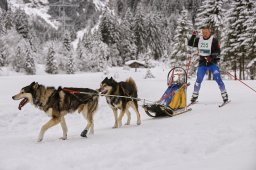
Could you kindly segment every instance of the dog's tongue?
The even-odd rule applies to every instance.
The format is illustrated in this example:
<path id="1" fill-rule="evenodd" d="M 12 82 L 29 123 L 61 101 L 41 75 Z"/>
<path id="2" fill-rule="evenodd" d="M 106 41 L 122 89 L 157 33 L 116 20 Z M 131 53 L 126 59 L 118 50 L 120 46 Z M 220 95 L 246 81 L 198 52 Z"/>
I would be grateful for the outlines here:
<path id="1" fill-rule="evenodd" d="M 103 90 L 102 89 L 101 94 L 103 94 L 103 95 L 107 93 L 107 90 Z"/>
<path id="2" fill-rule="evenodd" d="M 22 107 L 27 103 L 28 99 L 26 98 L 24 98 L 20 103 L 18 108 L 20 111 Z"/>

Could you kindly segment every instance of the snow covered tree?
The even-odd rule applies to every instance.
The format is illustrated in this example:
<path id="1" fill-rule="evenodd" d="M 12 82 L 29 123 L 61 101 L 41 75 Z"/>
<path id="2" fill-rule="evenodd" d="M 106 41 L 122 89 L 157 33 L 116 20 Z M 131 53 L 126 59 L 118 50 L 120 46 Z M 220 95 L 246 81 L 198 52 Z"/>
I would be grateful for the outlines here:
<path id="1" fill-rule="evenodd" d="M 237 67 L 239 67 L 239 78 L 244 80 L 245 76 L 245 63 L 248 59 L 248 52 L 246 44 L 246 40 L 249 38 L 247 29 L 248 25 L 246 24 L 248 20 L 248 18 L 252 15 L 253 5 L 252 0 L 234 0 L 236 1 L 232 1 L 231 7 L 227 14 L 227 26 L 224 31 L 225 35 L 223 44 L 222 53 L 224 57 L 224 62 L 229 63 L 230 63 L 229 68 L 234 70 L 234 71 L 236 75 Z"/>
<path id="2" fill-rule="evenodd" d="M 162 31 L 163 27 L 163 23 L 162 18 L 160 14 L 156 12 L 155 14 L 151 14 L 150 16 L 145 19 L 146 37 L 145 41 L 147 48 L 150 48 L 154 57 L 154 59 L 158 59 L 162 57 L 163 53 L 163 47 L 161 39 L 162 35 L 161 29 Z"/>
<path id="3" fill-rule="evenodd" d="M 21 48 L 19 45 L 17 48 L 16 54 L 14 58 L 13 65 L 13 67 L 16 72 L 20 72 L 22 68 L 23 69 L 24 67 L 24 61 L 23 57 L 24 53 L 23 53 Z"/>
<path id="4" fill-rule="evenodd" d="M 120 53 L 117 47 L 117 44 L 114 44 L 110 46 L 109 49 L 109 59 L 112 66 L 121 66 L 123 63 L 121 56 L 120 58 Z"/>
<path id="5" fill-rule="evenodd" d="M 71 37 L 69 32 L 67 30 L 64 35 L 63 42 L 64 46 L 66 51 L 71 51 Z"/>
<path id="6" fill-rule="evenodd" d="M 118 28 L 118 24 L 116 16 L 114 16 L 108 8 L 106 8 L 100 21 L 99 29 L 101 33 L 102 39 L 103 42 L 109 45 L 110 45 L 114 44 L 118 42 L 120 38 L 120 32 Z"/>
<path id="7" fill-rule="evenodd" d="M 181 13 L 177 20 L 177 27 L 175 33 L 173 45 L 173 50 L 171 54 L 172 61 L 171 65 L 176 66 L 182 66 L 186 63 L 184 63 L 187 57 L 188 51 L 189 53 L 188 40 L 190 36 L 190 33 L 192 29 L 192 23 L 188 16 L 188 11 L 184 8 L 181 12 Z"/>
<path id="8" fill-rule="evenodd" d="M 122 21 L 119 25 L 120 31 L 120 39 L 118 43 L 117 42 L 117 47 L 119 51 L 120 55 L 122 59 L 122 64 L 123 64 L 127 61 L 133 59 L 135 59 L 136 50 L 136 46 L 134 42 L 134 34 L 132 30 L 131 31 L 133 19 L 132 18 L 132 14 L 130 10 L 131 9 L 128 9 L 123 20 Z"/>
<path id="9" fill-rule="evenodd" d="M 145 76 L 144 79 L 152 78 L 156 78 L 155 77 L 152 73 L 150 69 L 148 68 Z"/>
<path id="10" fill-rule="evenodd" d="M 29 48 L 27 48 L 26 51 L 25 64 L 25 68 L 24 68 L 27 74 L 31 74 L 32 75 L 36 73 L 35 62 L 33 57 L 31 53 Z"/>
<path id="11" fill-rule="evenodd" d="M 5 10 L 1 15 L 1 20 L 0 20 L 2 27 L 2 31 L 5 32 L 7 31 L 5 30 L 10 30 L 13 26 L 14 22 L 13 24 L 14 20 L 14 12 L 13 14 L 12 10 L 8 10 L 7 13 Z"/>
<path id="12" fill-rule="evenodd" d="M 52 46 L 51 48 L 50 46 L 46 60 L 46 67 L 45 71 L 48 73 L 53 74 L 57 74 L 58 72 L 57 60 L 56 60 L 55 56 L 55 52 Z"/>
<path id="13" fill-rule="evenodd" d="M 28 38 L 29 28 L 28 17 L 25 12 L 24 10 L 19 9 L 15 11 L 15 25 L 17 32 L 23 36 L 23 38 Z"/>
<path id="14" fill-rule="evenodd" d="M 74 58 L 73 57 L 71 53 L 68 58 L 67 65 L 66 66 L 66 70 L 67 74 L 74 74 L 75 72 Z"/>
<path id="15" fill-rule="evenodd" d="M 220 39 L 221 37 L 221 31 L 223 28 L 223 17 L 224 13 L 223 4 L 223 0 L 205 0 L 202 5 L 199 9 L 195 20 L 195 25 L 198 27 L 205 25 L 209 25 L 213 33 Z"/>
<path id="16" fill-rule="evenodd" d="M 146 39 L 146 35 L 145 20 L 145 15 L 142 4 L 140 3 L 136 12 L 134 22 L 132 25 L 132 31 L 134 32 L 135 40 L 135 45 L 137 46 L 136 57 L 135 59 L 137 59 L 139 54 L 145 51 L 146 49 L 146 42 L 145 44 Z"/>
<path id="17" fill-rule="evenodd" d="M 4 19 L 5 12 L 0 11 L 0 37 L 2 33 L 3 34 L 4 34 L 6 29 L 5 30 L 4 21 L 3 23 Z"/>
<path id="18" fill-rule="evenodd" d="M 62 61 L 61 62 L 61 66 L 64 71 L 66 71 L 66 73 L 70 74 L 74 74 L 75 70 L 75 62 L 74 64 L 75 60 L 74 58 L 73 49 L 71 43 L 71 37 L 69 32 L 67 31 L 66 31 L 63 38 L 63 56 L 64 56 Z"/>
<path id="19" fill-rule="evenodd" d="M 8 63 L 8 58 L 9 54 L 8 53 L 8 48 L 7 50 L 8 47 L 6 43 L 2 40 L 0 38 L 0 66 L 6 66 Z"/>
<path id="20" fill-rule="evenodd" d="M 250 19 L 249 17 L 245 24 L 247 25 L 246 32 L 247 30 L 247 36 L 245 40 L 246 45 L 247 45 L 246 49 L 249 54 L 249 56 L 253 56 L 256 57 L 255 55 L 256 53 L 256 23 L 255 25 L 256 21 L 256 2 L 253 2 L 255 3 L 250 5 L 253 5 L 253 10 L 251 11 L 252 13 L 250 17 Z"/>

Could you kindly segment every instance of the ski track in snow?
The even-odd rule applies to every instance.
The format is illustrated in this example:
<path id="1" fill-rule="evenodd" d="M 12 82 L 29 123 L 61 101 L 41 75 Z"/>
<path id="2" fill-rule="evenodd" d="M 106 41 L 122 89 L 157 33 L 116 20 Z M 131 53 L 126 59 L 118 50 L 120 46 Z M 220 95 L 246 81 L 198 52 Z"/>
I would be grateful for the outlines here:
<path id="1" fill-rule="evenodd" d="M 86 122 L 81 114 L 74 113 L 66 116 L 66 120 L 68 128 L 68 140 L 64 141 L 58 139 L 62 134 L 61 127 L 57 125 L 46 132 L 44 139 L 40 144 L 36 142 L 37 136 L 41 127 L 50 117 L 28 103 L 20 112 L 17 107 L 20 101 L 14 101 L 10 98 L 23 87 L 35 81 L 46 86 L 61 86 L 86 87 L 94 89 L 99 88 L 101 81 L 106 77 L 101 73 L 83 73 L 72 75 L 64 75 L 4 76 L 0 77 L 0 92 L 1 96 L 0 109 L 0 170 L 14 170 L 18 169 L 35 170 L 71 169 L 76 170 L 84 169 L 109 170 L 122 169 L 149 170 L 157 169 L 163 170 L 167 169 L 184 170 L 255 170 L 256 166 L 255 160 L 256 150 L 256 115 L 254 109 L 256 98 L 256 94 L 237 81 L 228 80 L 224 81 L 230 98 L 232 102 L 222 108 L 218 107 L 222 100 L 217 84 L 213 81 L 203 81 L 198 103 L 192 106 L 192 111 L 175 117 L 154 119 L 148 117 L 139 106 L 143 124 L 137 127 L 135 114 L 132 110 L 131 126 L 123 126 L 117 129 L 112 129 L 114 119 L 112 111 L 106 103 L 105 98 L 101 97 L 98 110 L 95 116 L 95 134 L 82 139 L 79 135 L 84 128 Z M 135 73 L 133 69 L 129 71 L 118 68 L 111 68 L 109 76 L 114 76 L 119 81 L 123 81 L 130 76 L 134 79 L 138 87 L 139 97 L 154 101 L 158 100 L 166 89 L 166 76 L 169 70 L 157 68 L 151 70 L 156 78 L 152 79 L 143 79 L 146 73 L 146 69 L 140 69 Z M 246 81 L 251 87 L 256 88 L 256 81 Z M 192 93 L 193 85 L 188 87 L 188 100 Z M 127 119 L 124 115 L 123 125 Z M 193 84 L 195 80 L 188 80 Z"/>

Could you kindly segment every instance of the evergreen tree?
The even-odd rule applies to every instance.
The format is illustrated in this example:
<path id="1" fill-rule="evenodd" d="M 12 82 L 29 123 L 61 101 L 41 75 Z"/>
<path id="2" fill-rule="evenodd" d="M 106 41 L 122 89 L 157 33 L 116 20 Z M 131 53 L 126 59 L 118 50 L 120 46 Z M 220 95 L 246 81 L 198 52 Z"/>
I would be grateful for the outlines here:
<path id="1" fill-rule="evenodd" d="M 253 10 L 252 1 L 250 0 L 234 0 L 236 1 L 232 1 L 231 8 L 228 12 L 227 17 L 227 26 L 225 29 L 225 34 L 222 53 L 224 57 L 224 62 L 228 62 L 227 63 L 226 65 L 230 67 L 229 68 L 234 70 L 234 71 L 236 75 L 237 67 L 239 67 L 239 76 L 240 80 L 245 78 L 245 72 L 244 74 L 245 67 L 245 63 L 248 59 L 248 52 L 246 49 L 246 40 L 248 36 L 245 36 L 248 34 L 247 29 L 246 21 L 248 21 L 248 18 L 251 14 L 252 8 Z M 228 63 L 231 63 L 231 65 L 228 65 Z"/>
<path id="2" fill-rule="evenodd" d="M 8 55 L 9 57 L 8 51 L 8 47 L 6 43 L 2 40 L 0 38 L 0 66 L 6 66 L 8 63 Z"/>
<path id="3" fill-rule="evenodd" d="M 63 46 L 64 50 L 63 55 L 64 55 L 64 59 L 65 60 L 61 61 L 63 69 L 67 72 L 66 73 L 70 74 L 74 74 L 75 70 L 74 62 L 75 60 L 74 61 L 73 49 L 71 43 L 71 37 L 69 32 L 67 30 L 64 35 L 63 42 Z"/>
<path id="4" fill-rule="evenodd" d="M 152 14 L 148 17 L 146 18 L 145 23 L 146 33 L 146 37 L 145 41 L 147 48 L 150 48 L 154 57 L 154 59 L 158 59 L 162 57 L 163 53 L 163 49 L 164 45 L 162 45 L 162 38 L 161 40 L 162 33 L 161 29 L 163 28 L 163 23 L 162 18 L 160 14 L 156 12 L 156 14 Z"/>
<path id="5" fill-rule="evenodd" d="M 69 32 L 67 30 L 64 35 L 63 43 L 66 51 L 71 51 L 71 37 Z"/>
<path id="6" fill-rule="evenodd" d="M 5 12 L 0 11 L 0 36 L 5 33 L 5 29 L 6 31 L 4 24 L 3 20 L 4 22 L 4 18 Z"/>
<path id="7" fill-rule="evenodd" d="M 109 49 L 109 59 L 112 66 L 122 66 L 123 62 L 122 58 L 120 57 L 120 53 L 117 47 L 117 44 L 114 44 L 110 46 Z"/>
<path id="8" fill-rule="evenodd" d="M 2 16 L 3 18 L 2 23 L 3 21 L 4 30 L 9 30 L 13 27 L 14 23 L 13 24 L 14 20 L 14 12 L 13 14 L 12 10 L 8 10 L 7 12 L 4 12 Z"/>
<path id="9" fill-rule="evenodd" d="M 223 28 L 223 16 L 224 12 L 223 7 L 223 0 L 205 0 L 202 5 L 199 9 L 195 20 L 196 23 L 195 23 L 197 27 L 203 26 L 205 25 L 209 25 L 213 33 L 220 39 L 221 37 L 221 31 Z"/>
<path id="10" fill-rule="evenodd" d="M 102 41 L 108 45 L 110 45 L 114 44 L 118 42 L 120 38 L 120 32 L 118 28 L 118 20 L 111 12 L 108 8 L 106 8 L 100 21 L 99 29 L 102 37 Z"/>
<path id="11" fill-rule="evenodd" d="M 75 72 L 75 68 L 74 59 L 71 53 L 68 58 L 67 64 L 66 67 L 67 71 L 66 69 L 67 74 L 74 74 Z"/>
<path id="12" fill-rule="evenodd" d="M 17 32 L 23 36 L 23 38 L 28 38 L 29 28 L 28 20 L 28 16 L 26 15 L 24 10 L 18 9 L 17 11 L 16 9 L 15 16 L 15 25 Z"/>
<path id="13" fill-rule="evenodd" d="M 58 72 L 57 60 L 56 60 L 55 56 L 55 52 L 52 46 L 51 48 L 50 46 L 46 60 L 46 69 L 45 71 L 50 74 L 57 74 Z"/>
<path id="14" fill-rule="evenodd" d="M 24 63 L 23 54 L 22 50 L 20 46 L 18 46 L 17 49 L 16 54 L 14 58 L 13 67 L 16 72 L 20 72 L 22 68 L 23 69 L 24 67 Z"/>
<path id="15" fill-rule="evenodd" d="M 32 75 L 36 73 L 35 62 L 33 57 L 31 53 L 29 48 L 28 47 L 26 51 L 25 64 L 25 68 L 24 68 L 27 74 L 31 74 Z"/>
<path id="16" fill-rule="evenodd" d="M 127 61 L 133 59 L 135 59 L 136 50 L 136 46 L 134 42 L 134 34 L 132 30 L 131 31 L 133 19 L 131 11 L 128 9 L 123 20 L 122 21 L 119 26 L 121 35 L 120 34 L 120 39 L 117 45 L 120 55 L 122 59 L 122 64 L 123 64 Z"/>
<path id="17" fill-rule="evenodd" d="M 145 43 L 147 35 L 146 33 L 145 22 L 145 15 L 144 13 L 142 4 L 140 3 L 136 12 L 134 23 L 132 25 L 132 31 L 134 32 L 135 40 L 135 45 L 137 46 L 136 57 L 135 59 L 137 59 L 139 54 L 145 51 L 146 49 L 146 43 Z"/>
<path id="18" fill-rule="evenodd" d="M 251 58 L 256 57 L 255 55 L 256 53 L 256 23 L 255 25 L 256 21 L 256 2 L 254 2 L 253 7 L 254 11 L 253 9 L 252 14 L 250 18 L 249 17 L 245 24 L 249 27 L 246 28 L 247 34 L 247 38 L 246 36 L 245 42 L 247 46 L 247 48 L 246 49 L 250 57 Z"/>
<path id="19" fill-rule="evenodd" d="M 192 27 L 192 23 L 189 18 L 188 15 L 188 11 L 184 8 L 181 12 L 181 13 L 177 20 L 177 27 L 175 33 L 173 45 L 173 51 L 171 55 L 172 61 L 172 63 L 171 64 L 175 66 L 183 66 L 187 57 L 188 51 L 189 53 L 188 41 Z"/>

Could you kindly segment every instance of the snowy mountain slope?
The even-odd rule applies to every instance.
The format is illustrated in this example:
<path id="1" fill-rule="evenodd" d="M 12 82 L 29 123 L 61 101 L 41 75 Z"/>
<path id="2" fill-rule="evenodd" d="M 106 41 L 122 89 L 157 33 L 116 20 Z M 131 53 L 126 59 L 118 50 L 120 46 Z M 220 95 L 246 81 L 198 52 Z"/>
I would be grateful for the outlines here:
<path id="1" fill-rule="evenodd" d="M 47 13 L 49 8 L 47 5 L 48 4 L 48 0 L 45 0 L 33 1 L 33 3 L 24 3 L 24 1 L 22 0 L 10 0 L 9 4 L 11 8 L 17 9 L 19 8 L 24 10 L 27 15 L 32 16 L 39 16 L 45 20 L 49 25 L 56 29 L 57 29 L 58 25 L 56 21 L 49 19 L 52 17 Z"/>
<path id="2" fill-rule="evenodd" d="M 100 83 L 105 77 L 102 73 L 87 73 L 72 75 L 52 75 L 18 76 L 0 77 L 0 90 L 1 96 L 0 109 L 0 170 L 26 169 L 30 170 L 58 169 L 71 170 L 86 169 L 122 169 L 149 170 L 153 169 L 200 170 L 254 170 L 256 166 L 255 160 L 256 150 L 256 122 L 255 108 L 256 94 L 237 81 L 224 81 L 232 102 L 223 108 L 218 108 L 218 104 L 221 100 L 217 85 L 214 81 L 204 81 L 200 92 L 199 103 L 193 106 L 191 112 L 171 118 L 153 119 L 148 117 L 140 106 L 140 111 L 142 118 L 142 125 L 136 126 L 136 113 L 132 112 L 131 126 L 124 126 L 118 129 L 112 129 L 113 121 L 113 115 L 104 98 L 100 98 L 99 108 L 95 117 L 95 135 L 91 135 L 86 139 L 80 137 L 80 132 L 85 128 L 85 121 L 81 115 L 77 114 L 67 115 L 66 120 L 69 129 L 68 140 L 64 141 L 58 139 L 61 135 L 61 127 L 57 126 L 47 131 L 43 143 L 35 143 L 41 125 L 50 119 L 44 113 L 30 105 L 26 105 L 20 112 L 17 108 L 19 102 L 11 100 L 11 96 L 18 92 L 20 88 L 34 81 L 50 86 L 64 86 L 87 87 L 95 89 L 99 87 Z M 143 80 L 146 70 L 142 69 L 135 73 L 133 69 L 129 71 L 118 68 L 112 68 L 109 73 L 120 81 L 132 76 L 138 85 L 139 97 L 154 101 L 160 97 L 166 88 L 166 76 L 169 70 L 160 68 L 153 69 L 152 72 L 157 78 Z M 251 87 L 256 88 L 256 81 L 246 81 Z M 193 86 L 189 86 L 188 91 L 188 98 L 190 98 Z M 189 80 L 193 84 L 195 80 Z"/>

